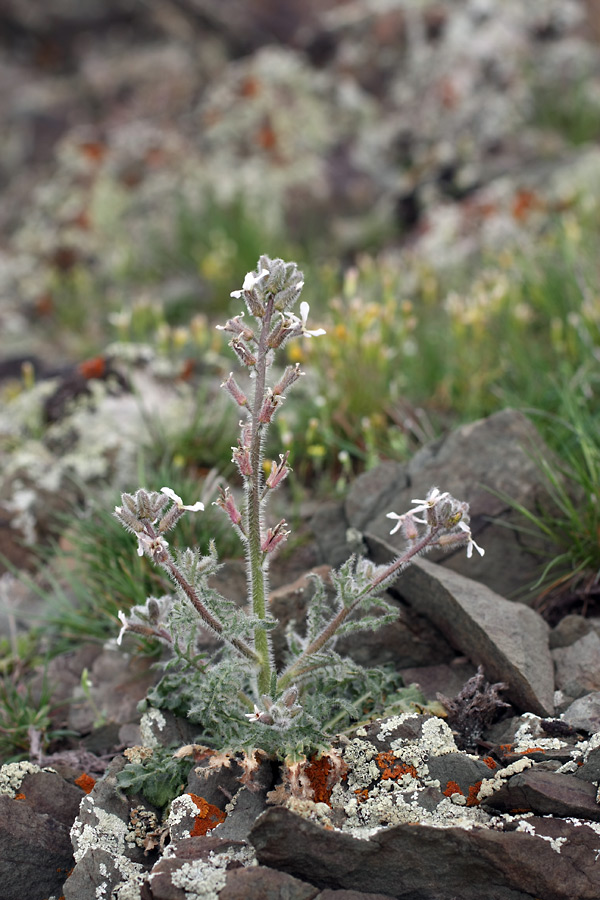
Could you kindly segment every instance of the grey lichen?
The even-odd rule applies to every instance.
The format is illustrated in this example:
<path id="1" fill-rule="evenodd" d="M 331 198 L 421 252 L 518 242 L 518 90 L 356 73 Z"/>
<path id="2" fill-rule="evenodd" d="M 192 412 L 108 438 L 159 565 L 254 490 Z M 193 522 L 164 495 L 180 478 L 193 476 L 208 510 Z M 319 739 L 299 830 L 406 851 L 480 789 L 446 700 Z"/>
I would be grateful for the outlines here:
<path id="1" fill-rule="evenodd" d="M 252 866 L 257 864 L 253 848 L 247 846 L 238 848 L 231 848 L 218 853 L 213 852 L 209 853 L 206 859 L 187 862 L 173 872 L 171 878 L 173 886 L 184 890 L 186 900 L 218 900 L 219 893 L 225 885 L 227 878 L 227 868 L 231 862 L 240 862 L 245 866 Z M 170 855 L 168 850 L 165 856 Z"/>
<path id="2" fill-rule="evenodd" d="M 140 723 L 140 732 L 142 743 L 146 748 L 155 748 L 162 745 L 160 739 L 157 735 L 166 728 L 166 719 L 160 710 L 152 708 L 143 714 Z"/>
<path id="3" fill-rule="evenodd" d="M 127 893 L 135 900 L 139 900 L 139 889 L 145 877 L 145 871 L 141 865 L 130 860 L 125 854 L 127 839 L 130 831 L 129 825 L 117 816 L 108 812 L 97 806 L 92 796 L 88 795 L 82 799 L 79 814 L 71 830 L 71 836 L 76 864 L 87 854 L 95 850 L 102 850 L 110 856 L 122 881 L 114 887 L 112 896 L 117 900 L 129 900 Z M 97 885 L 97 897 L 110 896 L 99 892 L 103 885 Z M 136 889 L 137 893 L 132 892 Z"/>
<path id="4" fill-rule="evenodd" d="M 42 768 L 28 761 L 22 761 L 20 762 L 10 763 L 3 765 L 0 769 L 0 794 L 5 794 L 14 799 L 20 789 L 22 782 L 26 775 L 42 772 L 50 772 L 55 773 L 55 770 L 49 767 Z"/>
<path id="5" fill-rule="evenodd" d="M 483 780 L 477 796 L 478 803 L 489 797 L 503 786 L 510 777 L 521 772 L 534 765 L 533 761 L 528 757 L 524 756 L 505 767 L 497 770 L 492 778 Z"/>
<path id="6" fill-rule="evenodd" d="M 433 810 L 427 799 L 430 789 L 439 789 L 439 782 L 430 777 L 427 761 L 432 757 L 458 752 L 451 731 L 443 720 L 433 717 L 420 722 L 420 734 L 413 738 L 399 737 L 389 743 L 392 756 L 398 761 L 399 772 L 392 778 L 383 778 L 376 746 L 358 736 L 344 744 L 343 759 L 348 768 L 346 780 L 334 787 L 331 798 L 332 809 L 343 811 L 346 820 L 341 829 L 362 838 L 367 838 L 383 827 L 404 823 L 424 823 L 438 827 L 459 826 L 467 828 L 487 824 L 491 817 L 479 807 L 467 807 L 448 797 L 442 797 Z M 377 741 L 385 741 L 410 720 L 418 721 L 422 718 L 414 713 L 407 713 L 383 721 L 376 735 Z"/>

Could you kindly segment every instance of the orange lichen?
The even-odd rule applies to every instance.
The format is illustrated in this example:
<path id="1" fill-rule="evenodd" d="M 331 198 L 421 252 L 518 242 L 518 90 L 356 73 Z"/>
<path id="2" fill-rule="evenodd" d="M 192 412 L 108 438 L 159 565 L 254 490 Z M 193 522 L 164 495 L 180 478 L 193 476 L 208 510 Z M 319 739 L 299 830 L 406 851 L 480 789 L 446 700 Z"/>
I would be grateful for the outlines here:
<path id="1" fill-rule="evenodd" d="M 500 746 L 500 750 L 504 753 L 508 753 L 512 751 L 512 747 L 513 747 L 512 743 L 508 743 L 499 745 Z"/>
<path id="2" fill-rule="evenodd" d="M 75 778 L 75 784 L 83 790 L 87 795 L 91 792 L 95 785 L 95 779 L 86 773 L 82 773 L 76 780 Z"/>
<path id="3" fill-rule="evenodd" d="M 526 755 L 530 753 L 538 752 L 543 754 L 547 753 L 545 749 L 540 747 L 531 747 L 523 751 L 518 751 L 519 756 L 520 755 Z"/>
<path id="4" fill-rule="evenodd" d="M 98 163 L 103 160 L 108 151 L 107 146 L 97 141 L 84 141 L 79 144 L 79 149 L 82 155 L 90 162 Z"/>
<path id="5" fill-rule="evenodd" d="M 244 79 L 240 86 L 240 94 L 244 97 L 255 97 L 261 92 L 261 85 L 259 80 L 251 76 Z"/>
<path id="6" fill-rule="evenodd" d="M 493 770 L 497 768 L 497 764 L 493 758 L 489 756 L 483 758 L 483 762 L 485 763 L 487 767 Z"/>
<path id="7" fill-rule="evenodd" d="M 448 781 L 446 788 L 443 793 L 446 797 L 450 797 L 453 794 L 459 794 L 464 796 L 463 792 L 455 781 Z"/>
<path id="8" fill-rule="evenodd" d="M 204 836 L 212 829 L 223 822 L 226 817 L 226 813 L 197 795 L 190 793 L 189 795 L 199 810 L 199 814 L 195 818 L 194 824 L 190 832 L 190 836 Z"/>
<path id="9" fill-rule="evenodd" d="M 98 356 L 82 362 L 77 367 L 79 372 L 86 380 L 95 379 L 99 379 L 105 376 L 107 369 L 107 362 L 104 356 Z"/>
<path id="10" fill-rule="evenodd" d="M 466 804 L 467 807 L 471 807 L 479 805 L 478 794 L 481 787 L 482 781 L 480 780 L 473 784 L 469 788 Z"/>
<path id="11" fill-rule="evenodd" d="M 23 793 L 17 793 L 14 799 L 18 800 L 22 800 L 26 799 L 26 795 Z"/>
<path id="12" fill-rule="evenodd" d="M 365 801 L 369 798 L 369 794 L 368 789 L 358 789 L 354 791 L 355 795 L 356 795 L 359 802 Z"/>
<path id="13" fill-rule="evenodd" d="M 526 189 L 519 189 L 515 195 L 512 206 L 512 213 L 514 218 L 518 221 L 522 221 L 526 219 L 532 211 L 540 208 L 540 200 L 534 192 Z"/>
<path id="14" fill-rule="evenodd" d="M 514 808 L 510 810 L 510 814 L 517 815 L 526 813 L 531 812 L 531 808 Z"/>
<path id="15" fill-rule="evenodd" d="M 399 778 L 406 774 L 410 774 L 414 778 L 418 777 L 416 768 L 412 765 L 400 762 L 391 751 L 385 751 L 378 754 L 375 759 L 376 763 L 381 770 L 381 776 L 382 780 L 395 779 Z"/>
<path id="16" fill-rule="evenodd" d="M 268 152 L 272 152 L 276 150 L 278 146 L 278 137 L 267 118 L 256 135 L 256 140 L 260 148 Z"/>
<path id="17" fill-rule="evenodd" d="M 330 800 L 333 787 L 330 777 L 333 766 L 330 760 L 326 755 L 320 758 L 312 757 L 310 761 L 304 769 L 304 773 L 308 777 L 313 793 L 314 802 L 323 802 L 330 806 Z"/>

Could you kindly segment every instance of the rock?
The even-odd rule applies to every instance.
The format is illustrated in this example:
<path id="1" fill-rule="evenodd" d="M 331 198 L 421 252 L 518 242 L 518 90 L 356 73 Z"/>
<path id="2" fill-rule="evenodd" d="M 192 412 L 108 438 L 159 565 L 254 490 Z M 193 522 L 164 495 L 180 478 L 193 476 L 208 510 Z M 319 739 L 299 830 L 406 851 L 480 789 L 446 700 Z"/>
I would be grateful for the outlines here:
<path id="1" fill-rule="evenodd" d="M 167 821 L 171 842 L 176 843 L 190 837 L 204 836 L 209 834 L 221 823 L 226 819 L 226 812 L 209 803 L 202 797 L 192 793 L 186 792 L 174 798 L 171 804 Z"/>
<path id="2" fill-rule="evenodd" d="M 335 649 L 343 655 L 347 655 L 365 667 L 392 663 L 398 668 L 423 666 L 433 662 L 448 663 L 452 661 L 456 654 L 439 628 L 435 628 L 427 618 L 405 604 L 400 603 L 397 599 L 388 595 L 387 599 L 398 606 L 398 619 L 374 631 L 361 632 L 340 638 Z"/>
<path id="3" fill-rule="evenodd" d="M 371 530 L 370 523 L 377 517 L 383 506 L 387 506 L 391 491 L 410 491 L 411 484 L 408 467 L 389 461 L 385 461 L 363 474 L 352 483 L 345 501 L 344 509 L 347 523 L 360 531 Z"/>
<path id="4" fill-rule="evenodd" d="M 186 900 L 194 889 L 201 885 L 207 896 L 215 896 L 225 886 L 229 869 L 237 870 L 239 866 L 250 861 L 252 853 L 245 845 L 235 841 L 223 840 L 209 836 L 194 836 L 180 840 L 171 845 L 163 858 L 156 863 L 149 875 L 142 894 L 144 900 Z"/>
<path id="5" fill-rule="evenodd" d="M 55 727 L 60 728 L 68 727 L 74 692 L 80 688 L 83 669 L 91 671 L 95 661 L 102 651 L 102 647 L 97 643 L 87 642 L 81 644 L 76 650 L 60 654 L 51 659 L 43 672 L 36 675 L 32 681 L 32 690 L 35 697 L 41 697 L 45 688 L 48 683 L 52 685 L 52 698 L 53 702 L 52 719 Z"/>
<path id="6" fill-rule="evenodd" d="M 313 900 L 320 895 L 318 888 L 278 870 L 262 866 L 250 868 L 239 868 L 229 872 L 225 886 L 219 893 L 219 900 Z"/>
<path id="7" fill-rule="evenodd" d="M 191 772 L 188 781 L 188 787 L 201 795 L 218 807 L 227 811 L 227 816 L 224 822 L 220 824 L 214 833 L 217 838 L 238 841 L 246 841 L 249 831 L 258 817 L 267 807 L 267 794 L 272 788 L 277 768 L 269 759 L 262 759 L 258 767 L 252 774 L 252 781 L 248 784 L 240 784 L 243 771 L 240 765 L 234 762 L 231 766 L 211 769 L 198 767 Z"/>
<path id="8" fill-rule="evenodd" d="M 241 840 L 247 840 L 250 831 L 260 814 L 267 808 L 266 797 L 266 791 L 255 792 L 244 786 L 236 795 L 234 801 L 234 808 L 229 812 L 225 821 L 214 831 L 221 839 Z"/>
<path id="9" fill-rule="evenodd" d="M 69 835 L 70 824 L 49 814 L 35 811 L 27 802 L 1 794 L 0 800 L 0 894 L 3 900 L 42 900 L 53 894 L 58 896 L 67 874 L 73 865 L 73 851 Z"/>
<path id="10" fill-rule="evenodd" d="M 596 734 L 590 743 L 592 746 L 588 748 L 584 756 L 584 760 L 582 765 L 578 765 L 574 775 L 576 777 L 595 784 L 600 783 L 600 734 Z"/>
<path id="11" fill-rule="evenodd" d="M 0 771 L 0 863 L 0 894 L 4 900 L 17 900 L 26 896 L 37 900 L 59 891 L 68 871 L 73 867 L 73 854 L 69 834 L 85 790 L 70 783 L 48 768 L 42 769 L 27 761 L 4 765 Z"/>
<path id="12" fill-rule="evenodd" d="M 361 890 L 382 893 L 391 897 L 415 900 L 482 900 L 530 900 L 533 896 L 548 900 L 596 900 L 600 883 L 596 859 L 598 835 L 587 822 L 534 817 L 515 821 L 513 831 L 498 831 L 482 828 L 464 829 L 453 827 L 443 829 L 415 824 L 402 824 L 378 832 L 367 840 L 360 840 L 350 835 L 327 830 L 284 809 L 268 809 L 260 818 L 250 836 L 260 864 L 276 868 L 324 888 Z"/>
<path id="13" fill-rule="evenodd" d="M 589 782 L 576 779 L 570 776 L 533 768 L 514 775 L 486 801 L 487 805 L 504 812 L 532 812 L 541 816 L 547 815 L 585 819 L 600 822 L 600 807 L 596 802 L 596 788 Z"/>
<path id="14" fill-rule="evenodd" d="M 317 543 L 320 562 L 335 567 L 342 565 L 356 549 L 352 541 L 353 531 L 348 535 L 349 526 L 343 503 L 332 501 L 319 506 L 310 521 L 311 529 L 315 536 Z M 360 495 L 368 498 L 368 490 Z"/>
<path id="15" fill-rule="evenodd" d="M 443 693 L 451 697 L 459 693 L 465 682 L 475 674 L 475 667 L 468 662 L 457 659 L 450 665 L 446 664 L 417 667 L 401 668 L 400 673 L 406 685 L 416 683 L 427 700 L 436 700 L 438 693 Z"/>
<path id="16" fill-rule="evenodd" d="M 234 759 L 229 766 L 210 767 L 207 760 L 191 769 L 188 778 L 186 790 L 203 797 L 211 804 L 224 810 L 231 797 L 240 790 L 240 778 L 244 772 L 241 767 Z"/>
<path id="17" fill-rule="evenodd" d="M 99 716 L 118 726 L 139 721 L 140 717 L 137 707 L 139 702 L 144 699 L 149 689 L 156 683 L 157 674 L 152 668 L 154 660 L 141 656 L 132 656 L 123 652 L 118 648 L 103 650 L 95 659 L 89 673 L 91 703 L 81 686 L 74 691 L 74 701 L 69 710 L 69 727 L 79 733 L 91 732 Z"/>
<path id="18" fill-rule="evenodd" d="M 63 887 L 65 900 L 96 900 L 101 889 L 106 893 L 124 884 L 139 889 L 153 860 L 144 854 L 144 843 L 147 833 L 158 826 L 156 811 L 147 808 L 135 798 L 127 798 L 117 787 L 116 776 L 126 763 L 125 757 L 117 757 L 110 765 L 105 776 L 82 801 L 79 812 L 71 831 L 71 837 L 76 865 Z"/>
<path id="19" fill-rule="evenodd" d="M 56 773 L 49 771 L 41 771 L 26 775 L 21 783 L 19 793 L 22 803 L 35 813 L 50 816 L 70 829 L 78 813 L 80 804 L 85 794 L 83 789 L 66 781 Z"/>
<path id="20" fill-rule="evenodd" d="M 486 556 L 467 559 L 463 548 L 453 553 L 432 553 L 429 557 L 449 569 L 481 582 L 502 596 L 512 596 L 530 584 L 539 568 L 539 557 L 525 549 L 522 538 L 510 526 L 519 522 L 519 516 L 504 497 L 508 497 L 533 512 L 540 501 L 550 502 L 540 468 L 535 461 L 535 454 L 551 455 L 533 425 L 518 411 L 507 409 L 481 420 L 460 427 L 447 436 L 425 446 L 406 464 L 387 463 L 360 477 L 351 486 L 345 506 L 348 525 L 383 540 L 398 550 L 404 545 L 401 533 L 390 537 L 391 525 L 385 514 L 391 511 L 402 513 L 412 508 L 412 498 L 423 498 L 434 484 L 469 503 L 474 538 L 485 548 Z M 538 541 L 533 549 L 540 550 L 543 546 Z M 502 527 L 495 524 L 495 520 L 502 521 Z"/>
<path id="21" fill-rule="evenodd" d="M 174 715 L 170 710 L 151 707 L 142 714 L 140 722 L 140 734 L 141 742 L 144 746 L 155 747 L 178 747 L 194 743 L 194 739 L 198 729 L 188 719 Z"/>
<path id="22" fill-rule="evenodd" d="M 592 692 L 572 702 L 568 708 L 562 713 L 562 719 L 575 729 L 585 731 L 592 733 L 600 732 L 600 692 Z"/>
<path id="23" fill-rule="evenodd" d="M 431 757 L 428 761 L 429 776 L 440 781 L 440 789 L 444 794 L 449 795 L 454 787 L 467 798 L 476 795 L 482 780 L 490 777 L 492 773 L 488 764 L 464 753 L 454 752 Z"/>
<path id="24" fill-rule="evenodd" d="M 334 890 L 326 889 L 318 894 L 316 900 L 391 900 L 390 895 L 367 893 L 361 891 L 349 890 Z"/>
<path id="25" fill-rule="evenodd" d="M 567 647 L 559 647 L 551 652 L 555 663 L 556 681 L 556 688 L 576 699 L 592 692 L 600 691 L 600 637 L 596 631 L 591 631 Z"/>
<path id="26" fill-rule="evenodd" d="M 549 645 L 552 650 L 559 648 L 568 647 L 594 630 L 594 627 L 590 620 L 579 615 L 571 614 L 564 617 L 550 632 Z"/>
<path id="27" fill-rule="evenodd" d="M 441 566 L 419 558 L 402 575 L 395 587 L 416 611 L 426 616 L 443 633 L 456 649 L 467 656 L 474 664 L 483 666 L 487 679 L 508 684 L 506 696 L 519 710 L 530 711 L 546 716 L 554 712 L 554 682 L 552 662 L 548 648 L 548 627 L 539 614 L 522 604 L 507 601 L 483 585 Z M 378 541 L 377 561 L 390 560 L 390 549 Z"/>

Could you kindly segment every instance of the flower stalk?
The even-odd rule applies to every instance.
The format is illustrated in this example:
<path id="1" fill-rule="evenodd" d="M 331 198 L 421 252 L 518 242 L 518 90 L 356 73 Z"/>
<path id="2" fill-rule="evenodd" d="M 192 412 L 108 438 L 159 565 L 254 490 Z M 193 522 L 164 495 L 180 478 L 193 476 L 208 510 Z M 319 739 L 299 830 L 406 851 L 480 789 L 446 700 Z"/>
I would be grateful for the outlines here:
<path id="1" fill-rule="evenodd" d="M 305 664 L 329 642 L 333 639 L 341 626 L 361 604 L 367 595 L 379 592 L 402 572 L 414 557 L 418 555 L 435 544 L 443 526 L 436 525 L 395 560 L 372 578 L 357 594 L 350 606 L 343 606 L 324 628 L 315 640 L 304 650 L 302 654 L 280 678 L 278 682 L 278 690 L 285 690 L 303 671 Z"/>

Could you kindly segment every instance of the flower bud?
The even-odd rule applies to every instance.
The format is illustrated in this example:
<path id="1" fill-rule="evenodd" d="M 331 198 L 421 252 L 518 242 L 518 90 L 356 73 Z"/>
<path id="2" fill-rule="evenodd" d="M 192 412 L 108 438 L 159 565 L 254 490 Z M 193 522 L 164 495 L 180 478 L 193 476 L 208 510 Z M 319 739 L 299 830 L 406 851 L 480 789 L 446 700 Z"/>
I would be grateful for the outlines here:
<path id="1" fill-rule="evenodd" d="M 272 420 L 274 414 L 279 404 L 283 398 L 274 396 L 272 391 L 268 388 L 259 416 L 258 421 L 262 424 L 269 424 Z"/>
<path id="2" fill-rule="evenodd" d="M 229 517 L 233 525 L 239 527 L 242 521 L 242 516 L 236 505 L 235 501 L 231 494 L 230 490 L 228 487 L 224 489 L 220 488 L 220 497 L 215 501 L 215 505 L 224 510 Z"/>
<path id="3" fill-rule="evenodd" d="M 287 461 L 289 457 L 289 450 L 284 454 L 280 454 L 280 461 L 277 465 L 274 460 L 271 465 L 271 469 L 269 475 L 266 480 L 266 484 L 268 488 L 273 489 L 277 487 L 285 478 L 291 469 L 287 465 Z"/>
<path id="4" fill-rule="evenodd" d="M 269 528 L 261 544 L 261 551 L 264 553 L 270 553 L 274 551 L 278 545 L 285 541 L 290 533 L 291 532 L 284 527 L 287 525 L 286 521 L 282 519 L 273 529 Z"/>
<path id="5" fill-rule="evenodd" d="M 282 701 L 285 707 L 289 709 L 294 705 L 297 699 L 298 695 L 298 690 L 296 686 L 292 686 L 284 692 L 282 697 Z"/>
<path id="6" fill-rule="evenodd" d="M 230 345 L 240 360 L 242 364 L 248 367 L 255 367 L 257 362 L 256 357 L 250 352 L 241 339 L 236 337 L 230 343 Z"/>
<path id="7" fill-rule="evenodd" d="M 249 448 L 241 445 L 241 442 L 238 447 L 233 448 L 232 460 L 237 466 L 242 477 L 252 477 L 252 467 Z"/>
<path id="8" fill-rule="evenodd" d="M 282 394 L 296 381 L 301 377 L 302 373 L 300 369 L 300 364 L 297 363 L 293 366 L 287 366 L 281 379 L 275 386 L 273 389 L 273 394 L 277 396 Z"/>
<path id="9" fill-rule="evenodd" d="M 240 407 L 248 407 L 248 402 L 247 397 L 237 383 L 231 372 L 228 378 L 220 386 L 227 392 Z"/>

